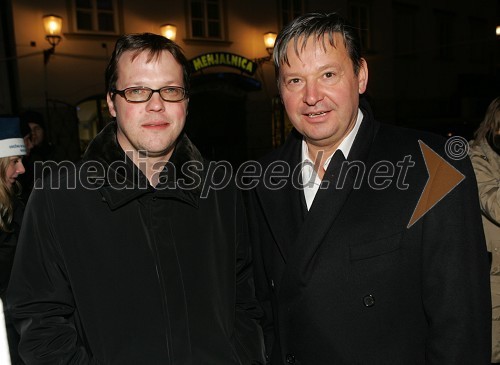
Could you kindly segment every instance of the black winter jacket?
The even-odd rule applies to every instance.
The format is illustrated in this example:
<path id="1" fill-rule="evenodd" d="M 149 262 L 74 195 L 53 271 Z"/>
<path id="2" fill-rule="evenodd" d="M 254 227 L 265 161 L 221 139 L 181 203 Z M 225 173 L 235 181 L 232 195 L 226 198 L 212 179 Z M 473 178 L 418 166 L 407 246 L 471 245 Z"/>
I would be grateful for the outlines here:
<path id="1" fill-rule="evenodd" d="M 261 312 L 255 301 L 246 224 L 242 199 L 234 184 L 224 180 L 226 188 L 208 190 L 206 184 L 223 181 L 202 157 L 185 135 L 181 136 L 166 169 L 160 174 L 160 182 L 154 189 L 116 142 L 116 124 L 112 123 L 103 130 L 90 145 L 81 164 L 58 179 L 52 175 L 44 180 L 42 190 L 36 187 L 28 204 L 8 294 L 8 303 L 21 333 L 20 354 L 28 364 L 168 364 L 191 365 L 259 364 L 263 359 L 261 331 L 256 322 Z"/>

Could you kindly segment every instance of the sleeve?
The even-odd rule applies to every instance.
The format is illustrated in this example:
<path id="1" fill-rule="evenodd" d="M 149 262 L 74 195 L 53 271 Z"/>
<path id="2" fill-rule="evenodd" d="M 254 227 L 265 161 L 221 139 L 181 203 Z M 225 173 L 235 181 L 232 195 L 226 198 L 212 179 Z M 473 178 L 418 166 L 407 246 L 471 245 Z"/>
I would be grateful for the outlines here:
<path id="1" fill-rule="evenodd" d="M 263 330 L 266 356 L 267 360 L 271 359 L 275 337 L 274 319 L 272 305 L 272 292 L 268 284 L 267 276 L 265 271 L 261 245 L 263 241 L 259 228 L 259 224 L 257 221 L 261 215 L 257 211 L 258 205 L 254 191 L 247 191 L 245 195 L 248 215 L 249 227 L 249 235 L 252 249 L 256 296 L 262 309 L 263 314 L 260 320 L 260 324 Z"/>
<path id="2" fill-rule="evenodd" d="M 472 153 L 471 158 L 478 186 L 479 195 L 482 212 L 491 220 L 498 225 L 500 225 L 500 178 L 498 169 L 495 169 L 491 162 L 477 153 Z"/>
<path id="3" fill-rule="evenodd" d="M 238 353 L 242 359 L 249 359 L 242 364 L 254 365 L 265 364 L 264 348 L 262 331 L 258 321 L 262 316 L 262 312 L 258 302 L 255 296 L 255 292 L 253 275 L 252 258 L 248 235 L 248 224 L 246 218 L 245 210 L 241 194 L 238 191 L 236 218 L 238 233 L 236 252 L 236 308 L 235 329 Z"/>
<path id="4" fill-rule="evenodd" d="M 489 264 L 477 195 L 477 186 L 469 157 L 452 164 L 466 177 L 455 188 L 433 207 L 423 218 L 422 288 L 424 309 L 428 324 L 428 335 L 426 357 L 426 364 L 432 365 L 453 364 L 490 364 L 491 348 L 491 299 L 489 277 Z"/>
<path id="5" fill-rule="evenodd" d="M 16 328 L 20 334 L 19 353 L 26 364 L 98 364 L 91 356 L 83 343 L 83 332 L 80 325 L 74 299 L 62 255 L 58 246 L 56 228 L 57 224 L 54 218 L 50 197 L 51 190 L 34 190 L 26 210 L 14 261 L 10 283 L 7 292 L 7 306 Z"/>

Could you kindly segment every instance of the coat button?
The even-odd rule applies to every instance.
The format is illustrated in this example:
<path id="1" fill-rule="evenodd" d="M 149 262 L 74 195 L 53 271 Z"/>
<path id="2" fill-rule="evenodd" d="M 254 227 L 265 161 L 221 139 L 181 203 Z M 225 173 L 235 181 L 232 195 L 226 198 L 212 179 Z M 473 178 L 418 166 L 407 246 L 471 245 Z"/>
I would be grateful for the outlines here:
<path id="1" fill-rule="evenodd" d="M 370 307 L 374 306 L 375 302 L 375 300 L 374 296 L 370 294 L 371 295 L 365 295 L 367 296 L 363 297 L 363 303 L 365 307 Z"/>
<path id="2" fill-rule="evenodd" d="M 286 356 L 286 360 L 287 364 L 295 364 L 295 356 L 292 354 L 287 354 Z"/>

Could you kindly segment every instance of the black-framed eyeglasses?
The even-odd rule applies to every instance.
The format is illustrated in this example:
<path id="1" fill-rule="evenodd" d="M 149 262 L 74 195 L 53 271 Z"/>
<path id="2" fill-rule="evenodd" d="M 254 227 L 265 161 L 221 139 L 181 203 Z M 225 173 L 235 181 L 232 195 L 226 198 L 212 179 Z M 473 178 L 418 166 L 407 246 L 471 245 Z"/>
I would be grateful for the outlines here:
<path id="1" fill-rule="evenodd" d="M 110 91 L 115 94 L 117 94 L 125 98 L 126 101 L 132 103 L 140 103 L 149 101 L 152 97 L 153 93 L 158 92 L 160 96 L 164 101 L 171 102 L 179 102 L 187 98 L 187 93 L 185 89 L 181 87 L 173 86 L 166 86 L 159 89 L 154 90 L 150 88 L 140 86 L 142 87 L 132 87 L 121 90 L 114 89 Z"/>

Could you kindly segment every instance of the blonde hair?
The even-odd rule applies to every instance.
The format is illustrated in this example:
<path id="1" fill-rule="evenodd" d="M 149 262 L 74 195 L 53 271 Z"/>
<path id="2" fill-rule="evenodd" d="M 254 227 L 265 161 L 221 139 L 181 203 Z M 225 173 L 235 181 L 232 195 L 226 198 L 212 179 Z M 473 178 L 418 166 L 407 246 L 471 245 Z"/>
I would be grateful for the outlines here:
<path id="1" fill-rule="evenodd" d="M 11 232 L 10 225 L 12 223 L 13 215 L 13 199 L 20 191 L 20 184 L 16 181 L 9 187 L 7 180 L 6 172 L 11 160 L 11 156 L 7 157 L 0 158 L 0 231 Z"/>
<path id="2" fill-rule="evenodd" d="M 483 120 L 476 131 L 474 135 L 474 145 L 478 144 L 482 141 L 486 140 L 493 135 L 500 131 L 500 97 L 497 97 L 492 101 L 488 107 Z"/>

